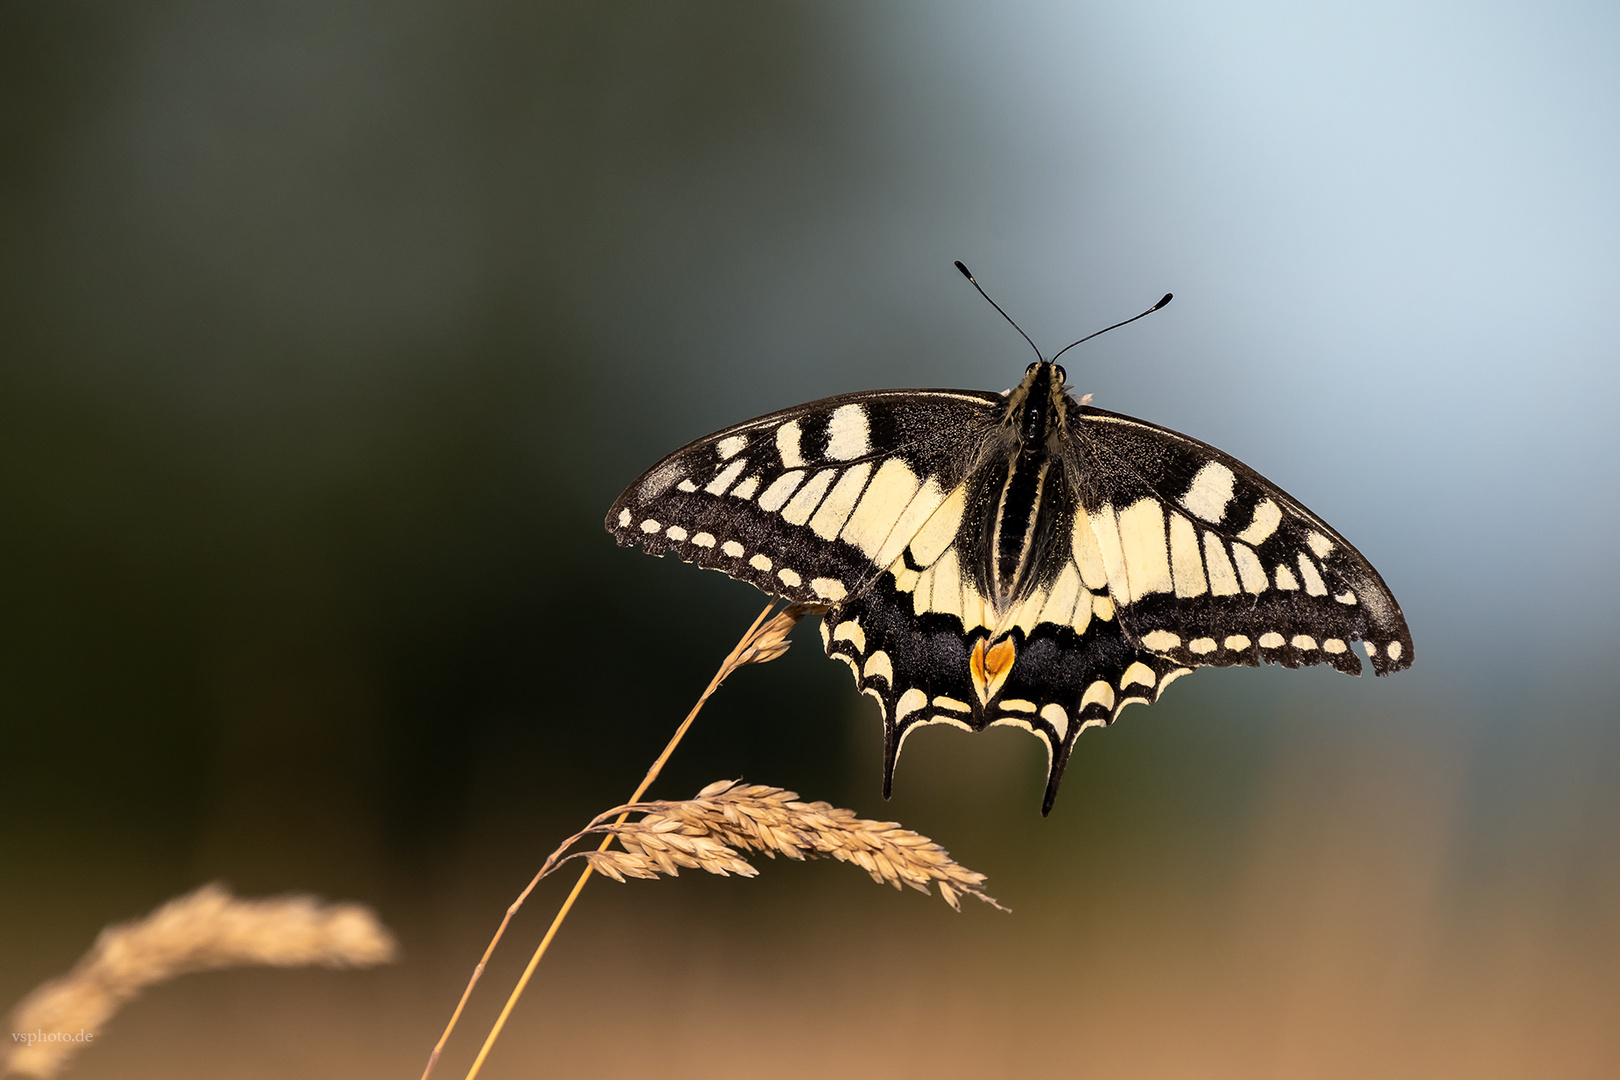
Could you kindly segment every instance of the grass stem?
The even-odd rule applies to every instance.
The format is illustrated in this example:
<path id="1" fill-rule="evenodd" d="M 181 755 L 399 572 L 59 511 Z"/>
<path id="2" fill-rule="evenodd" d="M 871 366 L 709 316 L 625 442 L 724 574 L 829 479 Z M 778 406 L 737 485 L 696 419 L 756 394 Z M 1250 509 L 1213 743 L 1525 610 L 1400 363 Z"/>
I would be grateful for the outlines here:
<path id="1" fill-rule="evenodd" d="M 695 704 L 647 772 L 628 802 L 637 803 L 656 779 L 705 704 L 732 672 L 756 657 L 750 656 L 759 639 L 776 620 L 768 620 L 775 606 L 774 600 L 766 605 L 722 663 Z M 476 1077 L 534 971 L 593 872 L 588 862 L 538 946 L 499 1015 L 466 1076 L 466 1080 Z M 428 1080 L 492 954 L 516 913 L 551 867 L 549 859 L 508 908 L 501 922 L 478 963 L 443 1033 L 433 1049 L 421 1079 Z M 604 838 L 598 850 L 606 850 L 615 838 L 610 831 Z M 628 809 L 614 823 L 622 824 L 628 816 Z"/>

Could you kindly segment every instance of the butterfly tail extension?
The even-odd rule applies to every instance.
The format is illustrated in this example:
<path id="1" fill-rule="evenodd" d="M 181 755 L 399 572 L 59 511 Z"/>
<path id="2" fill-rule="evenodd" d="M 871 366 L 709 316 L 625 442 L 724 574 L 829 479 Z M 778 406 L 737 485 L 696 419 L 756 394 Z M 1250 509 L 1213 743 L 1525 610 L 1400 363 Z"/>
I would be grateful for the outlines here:
<path id="1" fill-rule="evenodd" d="M 1075 741 L 1082 727 L 1070 732 L 1057 750 L 1052 753 L 1049 765 L 1049 775 L 1043 798 L 1042 815 L 1049 816 L 1054 805 L 1065 770 L 1072 753 Z"/>
<path id="2" fill-rule="evenodd" d="M 883 798 L 888 801 L 892 796 L 894 774 L 902 736 L 893 721 L 885 715 L 884 722 L 884 739 L 882 789 Z"/>

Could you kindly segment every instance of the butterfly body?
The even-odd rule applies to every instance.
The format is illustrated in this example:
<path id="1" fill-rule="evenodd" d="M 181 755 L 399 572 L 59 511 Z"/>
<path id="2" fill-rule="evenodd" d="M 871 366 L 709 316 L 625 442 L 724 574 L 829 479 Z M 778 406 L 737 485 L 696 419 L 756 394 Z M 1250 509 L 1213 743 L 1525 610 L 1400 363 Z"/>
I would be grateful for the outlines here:
<path id="1" fill-rule="evenodd" d="M 617 499 L 605 523 L 620 543 L 677 556 L 822 609 L 826 652 L 850 665 L 860 690 L 877 700 L 884 716 L 886 796 L 903 741 L 922 724 L 945 723 L 976 731 L 997 724 L 1025 727 L 1049 749 L 1049 776 L 1043 810 L 1049 811 L 1076 738 L 1086 727 L 1110 724 L 1130 702 L 1152 703 L 1170 682 L 1197 666 L 1326 664 L 1353 675 L 1362 668 L 1350 642 L 1362 639 L 1377 675 L 1410 666 L 1413 646 L 1402 613 L 1375 569 L 1338 533 L 1254 471 L 1212 447 L 1165 428 L 1088 406 L 1068 394 L 1062 368 L 1043 359 L 1006 393 L 900 389 L 843 395 L 771 414 L 697 440 L 656 464 Z"/>

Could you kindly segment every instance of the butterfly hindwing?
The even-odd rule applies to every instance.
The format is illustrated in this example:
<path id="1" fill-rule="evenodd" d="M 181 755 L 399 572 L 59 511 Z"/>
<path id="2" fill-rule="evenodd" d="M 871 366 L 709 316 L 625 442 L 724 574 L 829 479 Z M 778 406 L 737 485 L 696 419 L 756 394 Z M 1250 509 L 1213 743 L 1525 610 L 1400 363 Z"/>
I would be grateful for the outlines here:
<path id="1" fill-rule="evenodd" d="M 1123 627 L 1145 648 L 1189 666 L 1276 663 L 1289 667 L 1326 663 L 1347 674 L 1360 674 L 1361 662 L 1349 643 L 1363 639 L 1377 675 L 1411 666 L 1414 645 L 1399 607 L 1375 569 L 1349 542 L 1300 503 L 1236 459 L 1187 436 L 1136 419 L 1087 407 L 1077 409 L 1083 420 L 1070 450 L 1108 575 Z"/>
<path id="2" fill-rule="evenodd" d="M 1110 724 L 1129 703 L 1155 701 L 1166 685 L 1190 667 L 1143 649 L 1126 635 L 1117 618 L 1101 553 L 1088 519 L 1059 473 L 1054 475 L 1052 499 L 1036 508 L 1028 530 L 1041 538 L 1031 588 L 1000 606 L 990 598 L 986 565 L 1012 457 L 992 448 L 903 545 L 896 540 L 893 560 L 870 586 L 826 615 L 823 634 L 828 653 L 849 664 L 860 689 L 878 701 L 885 724 L 885 791 L 890 790 L 896 759 L 910 733 L 924 724 L 944 723 L 975 731 L 998 725 L 1019 726 L 1039 738 L 1048 750 L 1048 781 L 1045 808 L 1049 810 L 1076 737 L 1087 727 Z"/>
<path id="3" fill-rule="evenodd" d="M 1086 727 L 1110 724 L 1128 703 L 1153 703 L 1166 685 L 1189 669 L 1170 658 L 1154 655 L 1127 641 L 1111 611 L 1105 584 L 1097 595 L 1079 587 L 1037 591 L 1015 615 L 1029 625 L 1010 628 L 1010 663 L 1003 677 L 987 686 L 973 677 L 973 648 L 991 638 L 970 578 L 949 582 L 967 597 L 967 602 L 937 599 L 942 582 L 937 572 L 932 583 L 936 598 L 919 603 L 918 589 L 901 590 L 909 575 L 901 574 L 886 573 L 861 595 L 846 602 L 824 617 L 823 636 L 828 653 L 850 665 L 859 688 L 878 702 L 885 725 L 884 793 L 891 791 L 895 765 L 907 737 L 921 725 L 946 724 L 973 731 L 996 725 L 1017 726 L 1038 737 L 1048 751 L 1048 780 L 1043 810 L 1050 810 L 1076 738 Z M 960 561 L 943 556 L 934 567 L 955 575 Z M 1086 610 L 1075 616 L 1076 591 Z"/>

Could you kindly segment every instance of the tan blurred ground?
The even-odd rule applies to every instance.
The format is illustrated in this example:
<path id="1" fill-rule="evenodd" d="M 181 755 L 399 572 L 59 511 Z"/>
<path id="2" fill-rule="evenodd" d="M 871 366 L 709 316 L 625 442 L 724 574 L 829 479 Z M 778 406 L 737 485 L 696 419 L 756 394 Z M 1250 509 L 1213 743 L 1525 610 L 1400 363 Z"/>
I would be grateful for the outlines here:
<path id="1" fill-rule="evenodd" d="M 999 867 L 993 845 L 975 855 L 1013 915 L 972 907 L 958 917 L 937 900 L 882 891 L 845 866 L 766 864 L 769 883 L 709 880 L 593 885 L 492 1058 L 485 1076 L 860 1077 L 1102 1076 L 1127 1078 L 1610 1077 L 1620 1068 L 1620 1001 L 1612 958 L 1620 889 L 1590 899 L 1581 925 L 1550 883 L 1526 877 L 1473 902 L 1457 895 L 1458 740 L 1416 739 L 1380 724 L 1358 738 L 1294 738 L 1274 758 L 1237 858 L 1193 865 L 1112 849 L 1092 868 L 1059 849 L 1046 867 Z M 405 927 L 407 961 L 391 970 L 344 974 L 253 971 L 194 977 L 157 991 L 119 1017 L 73 1075 L 83 1077 L 394 1077 L 415 1075 L 497 910 L 440 910 L 440 925 Z M 443 1065 L 443 1077 L 459 1076 L 563 885 L 552 882 L 496 965 Z M 932 748 L 946 772 L 985 764 L 966 739 Z"/>

